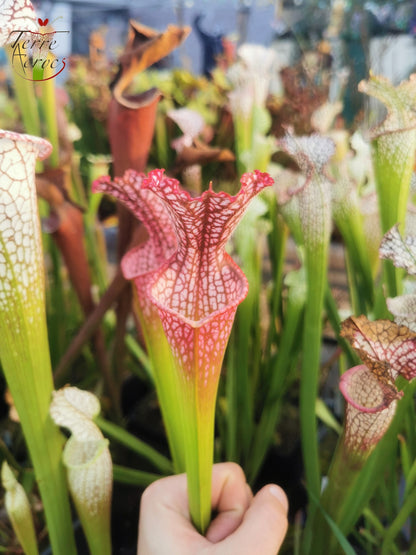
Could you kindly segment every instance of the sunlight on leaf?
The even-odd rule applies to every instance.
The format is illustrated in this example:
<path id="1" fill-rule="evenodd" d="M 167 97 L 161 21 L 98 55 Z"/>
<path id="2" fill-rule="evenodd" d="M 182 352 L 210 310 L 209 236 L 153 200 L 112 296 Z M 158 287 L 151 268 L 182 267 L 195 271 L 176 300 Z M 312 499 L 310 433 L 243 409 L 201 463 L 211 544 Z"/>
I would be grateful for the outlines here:
<path id="1" fill-rule="evenodd" d="M 166 115 L 176 124 L 184 135 L 174 141 L 175 144 L 174 149 L 180 150 L 180 146 L 190 146 L 193 140 L 201 134 L 204 128 L 205 124 L 204 120 L 200 113 L 194 110 L 187 108 L 178 108 L 180 109 L 169 110 Z"/>
<path id="2" fill-rule="evenodd" d="M 339 436 L 342 432 L 342 428 L 332 413 L 322 399 L 318 398 L 316 401 L 315 409 L 317 417 L 323 422 L 330 428 L 334 430 Z"/>
<path id="3" fill-rule="evenodd" d="M 411 75 L 408 80 L 404 81 L 397 86 L 392 85 L 387 77 L 370 74 L 370 79 L 366 81 L 361 81 L 358 86 L 359 91 L 378 99 L 386 106 L 388 113 L 383 123 L 378 127 L 373 130 L 372 135 L 376 137 L 382 134 L 399 130 L 409 129 L 416 126 L 416 74 Z"/>
<path id="4" fill-rule="evenodd" d="M 396 323 L 401 326 L 407 326 L 411 331 L 416 332 L 416 295 L 409 294 L 387 299 L 387 306 L 389 310 L 393 315 Z"/>
<path id="5" fill-rule="evenodd" d="M 411 275 L 416 275 L 416 237 L 411 236 L 407 236 L 403 239 L 400 235 L 397 224 L 384 235 L 380 246 L 379 253 L 381 258 L 391 260 L 396 267 L 403 268 Z"/>
<path id="6" fill-rule="evenodd" d="M 287 133 L 284 138 L 279 143 L 283 150 L 293 157 L 303 172 L 308 176 L 322 172 L 325 166 L 335 151 L 335 146 L 333 141 L 327 137 L 316 134 L 309 136 L 297 136 Z"/>
<path id="7" fill-rule="evenodd" d="M 311 117 L 311 124 L 314 129 L 318 132 L 323 134 L 328 132 L 333 124 L 336 117 L 342 112 L 343 106 L 342 101 L 331 102 L 327 101 L 314 111 Z"/>

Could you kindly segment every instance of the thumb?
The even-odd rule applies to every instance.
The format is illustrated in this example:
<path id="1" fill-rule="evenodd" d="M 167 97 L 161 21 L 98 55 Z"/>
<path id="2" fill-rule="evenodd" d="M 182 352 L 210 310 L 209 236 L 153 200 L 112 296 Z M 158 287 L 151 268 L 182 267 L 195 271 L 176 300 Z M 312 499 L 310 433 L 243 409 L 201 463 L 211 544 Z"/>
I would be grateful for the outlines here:
<path id="1" fill-rule="evenodd" d="M 287 498 L 283 490 L 279 487 L 273 484 L 266 485 L 257 493 L 245 514 L 242 522 L 235 532 L 222 542 L 220 547 L 224 549 L 224 554 L 235 553 L 239 553 L 239 555 L 251 555 L 254 553 L 260 553 L 263 555 L 276 555 L 282 545 L 288 526 L 287 516 L 288 506 Z"/>

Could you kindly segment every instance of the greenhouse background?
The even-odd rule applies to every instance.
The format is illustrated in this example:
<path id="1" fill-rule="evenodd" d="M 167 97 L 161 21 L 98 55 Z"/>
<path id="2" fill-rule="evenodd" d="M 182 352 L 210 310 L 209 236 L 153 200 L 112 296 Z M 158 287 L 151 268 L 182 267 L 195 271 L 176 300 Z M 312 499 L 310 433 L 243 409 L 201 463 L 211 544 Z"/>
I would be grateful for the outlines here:
<path id="1" fill-rule="evenodd" d="M 34 555 L 168 555 L 173 544 L 181 555 L 189 538 L 204 550 L 231 544 L 226 553 L 316 555 L 397 555 L 416 551 L 416 1 L 292 0 L 178 0 L 62 1 L 0 0 L 0 552 Z M 221 512 L 232 484 L 234 510 Z M 278 518 L 260 518 L 263 510 L 278 511 Z"/>
<path id="2" fill-rule="evenodd" d="M 270 46 L 276 50 L 283 66 L 294 64 L 305 50 L 316 48 L 321 43 L 328 40 L 326 33 L 329 22 L 331 2 L 327 0 L 225 0 L 201 1 L 181 0 L 106 2 L 73 0 L 69 2 L 38 1 L 39 13 L 50 16 L 51 20 L 58 18 L 69 34 L 59 42 L 60 55 L 78 54 L 87 55 L 91 32 L 98 31 L 102 35 L 105 51 L 109 60 L 115 60 L 123 45 L 128 20 L 131 18 L 156 29 L 164 29 L 168 24 L 189 25 L 194 29 L 187 41 L 164 62 L 171 67 L 183 67 L 197 73 L 204 73 L 207 69 L 204 65 L 204 48 L 221 48 L 218 44 L 220 36 L 227 38 L 237 46 L 245 42 Z M 411 73 L 414 68 L 416 56 L 416 4 L 412 1 L 385 2 L 381 0 L 372 2 L 346 1 L 340 2 L 347 15 L 339 36 L 330 38 L 331 45 L 322 44 L 322 49 L 331 50 L 333 68 L 346 67 L 350 69 L 348 94 L 353 96 L 349 122 L 359 107 L 360 102 L 354 92 L 359 81 L 364 78 L 370 66 L 376 73 L 382 73 L 396 84 Z M 196 25 L 213 39 L 212 44 L 206 46 L 196 31 Z"/>

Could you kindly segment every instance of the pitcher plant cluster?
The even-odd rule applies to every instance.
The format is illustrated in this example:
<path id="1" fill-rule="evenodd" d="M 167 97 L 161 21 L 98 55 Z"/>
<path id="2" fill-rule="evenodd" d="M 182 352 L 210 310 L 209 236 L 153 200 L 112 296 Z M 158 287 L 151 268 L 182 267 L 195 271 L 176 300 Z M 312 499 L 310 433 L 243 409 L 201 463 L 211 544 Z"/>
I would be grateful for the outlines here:
<path id="1" fill-rule="evenodd" d="M 143 487 L 164 475 L 187 472 L 190 518 L 203 535 L 211 521 L 211 469 L 214 461 L 233 460 L 242 465 L 249 483 L 256 488 L 266 476 L 287 486 L 291 505 L 291 526 L 282 553 L 398 553 L 416 550 L 416 419 L 414 399 L 416 361 L 414 192 L 412 186 L 416 147 L 416 74 L 394 87 L 385 77 L 371 74 L 357 89 L 385 104 L 386 118 L 375 127 L 344 128 L 341 99 L 329 102 L 329 85 L 313 96 L 292 75 L 314 73 L 311 54 L 286 72 L 277 53 L 262 46 L 245 44 L 232 57 L 220 60 L 210 80 L 181 70 L 159 72 L 148 68 L 181 44 L 191 30 L 170 25 L 163 33 L 131 21 L 125 50 L 114 68 L 92 40 L 89 58 L 75 60 L 64 91 L 53 81 L 25 80 L 13 73 L 13 100 L 21 110 L 1 117 L 0 146 L 0 364 L 7 384 L 11 418 L 17 419 L 28 453 L 22 463 L 13 444 L 1 443 L 4 502 L 13 530 L 4 541 L 33 555 L 49 543 L 53 553 L 76 553 L 73 519 L 79 517 L 91 554 L 112 553 L 111 523 L 119 483 Z M 10 37 L 17 25 L 32 34 L 43 33 L 30 1 L 23 0 L 2 6 L 0 40 L 13 62 Z M 333 254 L 342 249 L 345 293 L 341 303 L 335 293 L 332 273 Z M 281 453 L 295 453 L 299 444 L 301 469 L 285 483 Z M 139 432 L 133 429 L 139 413 Z"/>

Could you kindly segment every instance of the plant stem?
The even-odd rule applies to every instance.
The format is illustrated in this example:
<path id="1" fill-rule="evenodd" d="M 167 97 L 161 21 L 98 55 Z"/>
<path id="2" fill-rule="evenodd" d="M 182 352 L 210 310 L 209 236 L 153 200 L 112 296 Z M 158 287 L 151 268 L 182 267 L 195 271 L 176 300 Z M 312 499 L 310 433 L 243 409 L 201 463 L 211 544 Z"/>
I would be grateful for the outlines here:
<path id="1" fill-rule="evenodd" d="M 327 284 L 326 273 L 328 254 L 328 239 L 313 243 L 305 238 L 306 255 L 305 261 L 307 276 L 307 297 L 304 322 L 300 392 L 300 407 L 301 439 L 306 482 L 310 497 L 308 516 L 303 545 L 303 553 L 309 553 L 310 543 L 314 526 L 316 508 L 313 498 L 319 499 L 321 484 L 321 480 L 315 407 L 318 392 L 322 334 L 323 302 Z"/>
<path id="2" fill-rule="evenodd" d="M 381 555 L 388 555 L 391 551 L 392 546 L 395 538 L 400 532 L 409 516 L 416 507 L 416 489 L 413 490 L 406 499 L 404 503 L 396 517 L 390 525 L 386 532 L 382 546 Z"/>
<path id="3" fill-rule="evenodd" d="M 274 202 L 269 202 L 269 216 L 273 226 L 269 236 L 269 249 L 273 270 L 273 293 L 271 303 L 271 309 L 270 320 L 273 324 L 279 316 L 282 300 L 283 276 L 287 241 L 289 233 L 289 229 L 285 223 L 282 217 L 277 211 L 277 207 Z M 275 333 L 275 325 L 270 325 L 268 332 L 266 346 L 266 353 L 269 353 Z"/>
<path id="4" fill-rule="evenodd" d="M 413 169 L 416 140 L 416 133 L 414 129 L 406 129 L 378 137 L 373 143 L 373 155 L 377 188 L 379 204 L 382 233 L 386 233 L 397 222 L 403 230 L 405 223 L 407 206 L 411 177 Z M 391 261 L 383 260 L 384 276 L 388 296 L 393 297 L 401 293 L 402 287 L 401 272 L 392 265 Z"/>
<path id="5" fill-rule="evenodd" d="M 226 365 L 227 369 L 226 376 L 226 384 L 225 388 L 226 392 L 226 405 L 227 409 L 226 416 L 226 440 L 225 444 L 226 460 L 236 462 L 238 461 L 237 450 L 237 431 L 238 419 L 237 392 L 236 394 L 238 375 L 236 360 L 237 341 L 235 339 L 235 333 L 232 331 L 226 357 L 227 361 Z"/>
<path id="6" fill-rule="evenodd" d="M 256 430 L 248 464 L 248 480 L 251 484 L 256 477 L 272 439 L 281 407 L 280 399 L 284 391 L 284 385 L 291 370 L 298 361 L 297 353 L 301 335 L 299 329 L 302 321 L 305 299 L 303 295 L 296 292 L 291 295 L 289 291 L 288 304 L 286 313 L 276 361 L 272 366 L 270 374 L 271 378 L 268 387 L 261 418 Z"/>
<path id="7" fill-rule="evenodd" d="M 146 487 L 155 481 L 166 476 L 162 475 L 145 472 L 134 469 L 129 468 L 118 465 L 113 465 L 113 477 L 116 482 L 142 487 Z"/>
<path id="8" fill-rule="evenodd" d="M 52 548 L 55 553 L 76 554 L 72 528 L 70 508 L 65 475 L 61 459 L 63 438 L 59 430 L 53 423 L 49 415 L 49 406 L 53 388 L 52 376 L 46 327 L 45 311 L 42 294 L 34 297 L 29 310 L 26 302 L 16 292 L 14 304 L 1 318 L 0 329 L 2 339 L 0 347 L 0 355 L 5 376 L 15 404 L 29 451 L 43 503 Z M 0 249 L 7 254 L 7 250 L 2 248 L 0 238 Z"/>
<path id="9" fill-rule="evenodd" d="M 14 89 L 21 113 L 26 133 L 36 136 L 41 136 L 41 127 L 34 85 L 33 81 L 23 78 L 17 74 L 13 67 L 13 49 L 7 45 L 5 49 L 8 56 L 14 85 Z"/>
<path id="10" fill-rule="evenodd" d="M 55 381 L 61 378 L 65 370 L 83 348 L 99 325 L 105 314 L 122 292 L 128 285 L 128 283 L 119 270 L 114 277 L 111 283 L 97 305 L 94 310 L 87 318 L 60 361 L 54 373 Z"/>
<path id="11" fill-rule="evenodd" d="M 315 404 L 318 391 L 321 350 L 323 300 L 326 286 L 327 245 L 315 245 L 315 249 L 306 251 L 307 289 L 307 300 L 305 310 L 303 345 L 303 355 L 301 371 L 300 398 L 301 434 L 307 487 L 319 499 L 320 487 L 320 471 L 317 432 L 317 423 L 315 413 Z M 315 510 L 312 504 L 310 504 L 311 514 L 307 515 L 312 523 Z"/>
<path id="12" fill-rule="evenodd" d="M 257 322 L 257 329 L 259 329 L 257 316 L 258 314 L 258 306 L 256 306 L 256 290 L 255 283 L 249 274 L 246 267 L 244 268 L 249 276 L 250 289 L 246 298 L 239 307 L 233 332 L 235 361 L 232 372 L 236 373 L 233 390 L 235 397 L 231 405 L 236 412 L 236 426 L 237 444 L 240 448 L 237 454 L 238 460 L 245 461 L 249 459 L 249 449 L 253 431 L 253 398 L 251 391 L 256 389 L 251 387 L 250 379 L 255 370 L 252 366 L 254 358 L 249 355 L 259 350 L 261 346 L 257 344 L 253 331 L 256 326 L 254 322 Z"/>
<path id="13" fill-rule="evenodd" d="M 54 79 L 50 79 L 36 83 L 41 92 L 40 97 L 40 104 L 46 127 L 46 134 L 53 147 L 53 149 L 48 161 L 50 167 L 55 168 L 59 167 L 59 143 L 57 119 L 57 110 L 55 90 L 55 83 Z"/>
<path id="14" fill-rule="evenodd" d="M 215 395 L 205 403 L 197 391 L 196 384 L 183 383 L 183 418 L 186 464 L 186 469 L 188 484 L 189 505 L 192 522 L 201 534 L 205 534 L 211 519 L 211 490 L 213 455 L 214 422 L 215 412 Z"/>
<path id="15" fill-rule="evenodd" d="M 180 402 L 178 391 L 181 386 L 177 381 L 177 375 L 169 344 L 164 333 L 162 324 L 156 310 L 151 317 L 145 317 L 140 307 L 140 303 L 135 289 L 133 289 L 133 301 L 134 311 L 140 322 L 151 364 L 151 371 L 158 398 L 172 458 L 174 471 L 179 474 L 186 471 L 186 461 L 182 437 L 182 424 L 179 410 Z"/>
<path id="16" fill-rule="evenodd" d="M 253 123 L 251 114 L 247 117 L 242 114 L 236 114 L 233 118 L 235 129 L 235 145 L 237 157 L 237 173 L 240 175 L 255 168 L 250 169 L 244 159 L 244 155 L 246 155 L 250 152 L 252 144 L 252 131 Z"/>
<path id="17" fill-rule="evenodd" d="M 344 535 L 349 534 L 368 502 L 374 490 L 383 478 L 383 471 L 395 455 L 395 450 L 397 443 L 397 435 L 409 406 L 412 402 L 416 384 L 416 379 L 406 387 L 404 398 L 399 402 L 394 419 L 387 432 L 375 450 L 367 460 L 364 466 L 360 463 L 351 461 L 347 466 L 347 459 L 342 455 L 343 447 L 341 439 L 329 474 L 329 482 L 323 495 L 322 504 L 325 509 Z M 315 552 L 331 553 L 327 527 L 323 524 L 326 529 L 321 529 L 322 521 L 321 519 L 315 529 L 313 548 L 325 550 Z"/>

